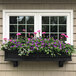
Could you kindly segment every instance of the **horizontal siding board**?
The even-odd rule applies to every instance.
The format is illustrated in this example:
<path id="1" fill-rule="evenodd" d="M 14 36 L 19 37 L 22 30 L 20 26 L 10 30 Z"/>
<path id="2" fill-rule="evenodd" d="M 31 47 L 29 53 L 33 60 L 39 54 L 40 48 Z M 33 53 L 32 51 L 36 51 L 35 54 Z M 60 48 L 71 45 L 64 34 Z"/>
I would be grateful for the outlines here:
<path id="1" fill-rule="evenodd" d="M 69 5 L 71 4 L 66 4 L 62 3 L 64 4 L 58 3 L 60 4 L 56 4 L 52 3 L 54 4 L 46 3 L 45 4 L 39 3 L 31 3 L 33 4 L 30 3 L 26 4 L 28 3 L 24 4 L 12 4 L 8 3 L 10 4 L 0 4 L 0 10 L 7 9 L 75 9 L 76 4 L 72 5 L 74 4 Z M 10 6 L 10 7 L 9 8 L 9 6 Z"/>
<path id="2" fill-rule="evenodd" d="M 46 75 L 51 76 L 75 76 L 76 74 L 75 72 L 67 72 L 55 71 L 49 71 L 45 70 L 47 71 L 11 71 L 13 72 L 9 71 L 3 72 L 4 71 L 0 72 L 0 75 L 3 76 L 9 76 L 7 75 L 12 76 L 48 76 Z"/>
<path id="3" fill-rule="evenodd" d="M 0 0 L 0 3 L 76 3 L 76 1 L 74 0 L 66 0 L 68 1 L 64 0 Z"/>
<path id="4" fill-rule="evenodd" d="M 29 71 L 33 71 L 31 70 L 35 71 L 36 69 L 36 71 L 40 70 L 40 71 L 44 70 L 43 71 L 47 70 L 48 71 L 71 71 L 71 72 L 75 71 L 76 73 L 76 64 L 64 64 L 64 67 L 60 67 L 62 68 L 58 67 L 58 64 L 55 62 L 52 63 L 48 62 L 50 63 L 46 62 L 33 62 L 29 63 L 28 61 L 28 63 L 26 62 L 24 63 L 19 63 L 19 66 L 17 67 L 13 67 L 13 64 L 12 63 L 8 64 L 0 64 L 0 71 L 3 70 L 4 71 L 8 70 L 15 71 L 17 70 L 22 71 L 22 70 Z"/>
<path id="5" fill-rule="evenodd" d="M 0 75 L 3 76 L 9 76 L 7 75 L 12 76 L 48 76 L 46 75 L 51 76 L 75 76 L 76 74 L 75 72 L 66 72 L 54 71 L 49 71 L 45 70 L 47 71 L 11 71 L 13 72 L 9 71 L 3 72 L 4 71 L 0 72 L 1 74 Z"/>

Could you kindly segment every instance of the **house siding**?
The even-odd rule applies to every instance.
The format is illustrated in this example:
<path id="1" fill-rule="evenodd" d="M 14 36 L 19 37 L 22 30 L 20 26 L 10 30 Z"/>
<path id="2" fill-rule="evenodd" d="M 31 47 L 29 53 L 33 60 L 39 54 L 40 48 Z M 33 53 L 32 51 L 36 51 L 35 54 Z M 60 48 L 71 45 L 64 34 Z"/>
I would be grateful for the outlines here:
<path id="1" fill-rule="evenodd" d="M 6 61 L 4 61 L 4 52 L 2 51 L 0 51 L 0 76 L 76 76 L 76 54 L 73 54 L 72 57 L 72 61 L 66 62 L 65 61 L 64 67 L 58 67 L 58 63 L 56 62 L 46 61 L 48 62 L 39 61 L 41 62 L 34 62 L 28 61 L 29 62 L 24 61 L 26 62 L 22 61 L 24 62 L 19 62 L 19 66 L 17 67 L 13 67 L 13 66 L 12 62 Z M 76 50 L 76 1 L 74 0 L 67 0 L 67 3 L 66 0 L 0 0 L 0 44 L 2 44 L 2 40 L 3 30 L 2 32 L 3 26 L 3 21 L 2 23 L 3 17 L 2 18 L 3 12 L 3 10 L 6 9 L 8 10 L 9 9 L 13 10 L 18 9 L 22 10 L 31 9 L 51 9 L 49 10 L 53 9 L 51 10 L 55 9 L 53 10 L 58 9 L 62 9 L 66 10 L 71 9 L 74 11 L 74 16 L 73 20 L 74 20 L 73 34 L 74 38 L 73 39 L 74 47 Z"/>

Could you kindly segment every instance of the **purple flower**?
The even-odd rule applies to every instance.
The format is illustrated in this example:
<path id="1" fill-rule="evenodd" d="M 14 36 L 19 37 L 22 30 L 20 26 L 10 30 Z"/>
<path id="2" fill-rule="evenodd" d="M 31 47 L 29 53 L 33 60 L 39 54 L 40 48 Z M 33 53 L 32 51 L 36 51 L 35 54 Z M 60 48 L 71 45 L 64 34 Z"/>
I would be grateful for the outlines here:
<path id="1" fill-rule="evenodd" d="M 66 50 L 66 54 L 68 51 L 69 50 Z"/>
<path id="2" fill-rule="evenodd" d="M 38 47 L 37 50 L 39 50 Z"/>
<path id="3" fill-rule="evenodd" d="M 56 44 L 56 42 L 53 43 Z"/>
<path id="4" fill-rule="evenodd" d="M 54 45 L 54 47 L 58 47 L 56 46 Z"/>
<path id="5" fill-rule="evenodd" d="M 41 44 L 44 45 L 44 43 Z"/>

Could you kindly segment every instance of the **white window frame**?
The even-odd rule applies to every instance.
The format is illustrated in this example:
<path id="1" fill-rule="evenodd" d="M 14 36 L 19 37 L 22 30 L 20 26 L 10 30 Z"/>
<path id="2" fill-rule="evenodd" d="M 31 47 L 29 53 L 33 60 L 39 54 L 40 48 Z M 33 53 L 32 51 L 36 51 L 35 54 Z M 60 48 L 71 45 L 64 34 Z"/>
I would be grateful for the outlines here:
<path id="1" fill-rule="evenodd" d="M 73 10 L 3 10 L 3 38 L 8 38 L 9 40 L 9 16 L 34 16 L 35 19 L 34 22 L 35 20 L 34 25 L 34 31 L 35 33 L 38 29 L 42 30 L 42 29 L 41 26 L 42 28 L 41 24 L 42 26 L 41 21 L 41 17 L 44 16 L 67 16 L 67 35 L 70 37 L 67 39 L 67 43 L 69 43 L 73 45 Z M 41 33 L 40 34 L 41 36 Z M 37 35 L 38 37 L 38 34 Z"/>

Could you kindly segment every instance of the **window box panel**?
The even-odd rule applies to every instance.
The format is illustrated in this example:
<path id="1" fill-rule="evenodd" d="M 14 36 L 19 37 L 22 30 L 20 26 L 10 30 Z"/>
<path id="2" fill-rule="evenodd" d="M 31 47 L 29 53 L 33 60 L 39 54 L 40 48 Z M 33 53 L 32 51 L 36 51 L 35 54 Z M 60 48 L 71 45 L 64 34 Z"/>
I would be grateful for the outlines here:
<path id="1" fill-rule="evenodd" d="M 59 63 L 59 67 L 63 67 L 63 63 L 66 61 L 71 61 L 72 59 L 71 58 L 71 54 L 69 57 L 67 54 L 63 53 L 60 53 L 63 55 L 56 55 L 55 57 L 49 54 L 46 54 L 42 52 L 43 53 L 34 52 L 36 53 L 31 54 L 28 56 L 20 56 L 18 55 L 18 51 L 16 50 L 8 51 L 7 49 L 5 52 L 5 61 L 12 61 L 14 65 L 14 67 L 17 67 L 18 66 L 18 62 L 21 61 L 58 61 Z"/>

